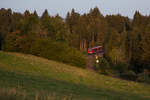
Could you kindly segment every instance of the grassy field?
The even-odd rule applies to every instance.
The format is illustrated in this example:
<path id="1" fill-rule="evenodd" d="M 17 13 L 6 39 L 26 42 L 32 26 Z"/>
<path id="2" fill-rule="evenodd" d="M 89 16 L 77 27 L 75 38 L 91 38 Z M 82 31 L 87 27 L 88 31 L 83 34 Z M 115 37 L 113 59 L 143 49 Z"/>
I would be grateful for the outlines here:
<path id="1" fill-rule="evenodd" d="M 9 53 L 0 51 L 0 100 L 1 100 L 1 96 L 3 98 L 7 95 L 9 95 L 9 91 L 21 91 L 19 95 L 23 95 L 21 99 L 12 99 L 15 100 L 150 100 L 150 85 L 126 81 L 113 78 L 97 74 L 96 73 L 89 70 L 88 70 L 77 68 L 73 66 L 67 65 L 53 61 L 30 55 L 15 53 Z M 15 96 L 17 92 L 14 92 Z"/>

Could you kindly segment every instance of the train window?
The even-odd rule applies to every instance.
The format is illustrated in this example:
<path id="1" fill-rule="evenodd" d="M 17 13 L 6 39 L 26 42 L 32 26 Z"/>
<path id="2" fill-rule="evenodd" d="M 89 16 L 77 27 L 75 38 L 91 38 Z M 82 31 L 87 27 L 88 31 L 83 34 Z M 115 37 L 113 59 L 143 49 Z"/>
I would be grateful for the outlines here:
<path id="1" fill-rule="evenodd" d="M 89 49 L 89 53 L 90 52 L 93 50 Z"/>

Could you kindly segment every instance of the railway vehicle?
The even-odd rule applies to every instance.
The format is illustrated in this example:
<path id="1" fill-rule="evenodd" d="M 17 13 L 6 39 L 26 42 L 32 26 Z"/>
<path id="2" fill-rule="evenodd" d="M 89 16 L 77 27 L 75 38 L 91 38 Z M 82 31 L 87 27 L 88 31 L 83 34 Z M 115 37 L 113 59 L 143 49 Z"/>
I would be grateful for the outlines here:
<path id="1" fill-rule="evenodd" d="M 102 46 L 95 46 L 97 47 L 89 48 L 88 51 L 88 55 L 99 54 L 103 53 L 103 49 Z"/>

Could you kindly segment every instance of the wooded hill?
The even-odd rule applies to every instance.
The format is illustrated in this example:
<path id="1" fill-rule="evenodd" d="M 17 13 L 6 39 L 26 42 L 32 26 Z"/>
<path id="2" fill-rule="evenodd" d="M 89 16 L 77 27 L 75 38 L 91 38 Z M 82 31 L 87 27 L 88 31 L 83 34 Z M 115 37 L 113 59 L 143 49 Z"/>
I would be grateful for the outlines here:
<path id="1" fill-rule="evenodd" d="M 141 12 L 136 11 L 132 20 L 127 17 L 121 16 L 120 14 L 116 15 L 111 15 L 103 16 L 97 7 L 92 9 L 91 9 L 89 13 L 81 15 L 74 10 L 73 8 L 71 12 L 68 12 L 65 19 L 61 18 L 59 15 L 53 16 L 50 15 L 46 9 L 40 18 L 35 10 L 32 14 L 27 9 L 23 14 L 11 11 L 11 9 L 0 9 L 0 48 L 5 51 L 12 51 L 19 52 L 28 53 L 48 58 L 48 55 L 54 54 L 50 59 L 56 60 L 59 51 L 64 51 L 60 53 L 59 59 L 60 58 L 62 62 L 67 63 L 74 65 L 81 66 L 85 66 L 86 62 L 83 56 L 79 51 L 86 52 L 87 48 L 99 45 L 103 45 L 105 52 L 105 58 L 113 69 L 117 69 L 118 73 L 126 73 L 130 72 L 130 74 L 146 73 L 150 71 L 150 16 L 144 16 L 139 13 Z M 56 49 L 54 49 L 48 53 L 47 51 L 52 49 L 56 43 Z M 59 48 L 62 43 L 64 45 Z M 62 58 L 67 54 L 66 58 Z M 49 45 L 52 43 L 51 47 Z M 67 53 L 71 51 L 71 53 Z"/>

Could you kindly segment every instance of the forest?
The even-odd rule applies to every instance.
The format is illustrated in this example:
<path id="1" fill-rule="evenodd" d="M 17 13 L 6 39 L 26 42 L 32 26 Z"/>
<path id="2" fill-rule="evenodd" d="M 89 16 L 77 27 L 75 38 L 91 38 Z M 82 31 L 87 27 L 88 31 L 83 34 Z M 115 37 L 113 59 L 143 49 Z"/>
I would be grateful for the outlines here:
<path id="1" fill-rule="evenodd" d="M 64 19 L 58 13 L 55 17 L 50 15 L 46 9 L 40 17 L 35 10 L 32 14 L 27 10 L 23 13 L 14 12 L 10 9 L 3 9 L 5 8 L 0 9 L 0 49 L 4 51 L 13 52 L 19 52 L 24 53 L 31 54 L 53 60 L 84 68 L 87 62 L 84 55 L 87 53 L 87 49 L 92 47 L 102 45 L 105 52 L 104 57 L 100 59 L 100 66 L 105 66 L 99 68 L 99 73 L 108 75 L 116 77 L 120 77 L 124 79 L 142 82 L 146 82 L 150 83 L 150 22 L 150 16 L 144 16 L 138 11 L 135 12 L 133 19 L 123 16 L 119 14 L 115 15 L 108 15 L 104 16 L 96 6 L 87 13 L 81 15 L 73 9 L 70 13 L 69 11 Z"/>

